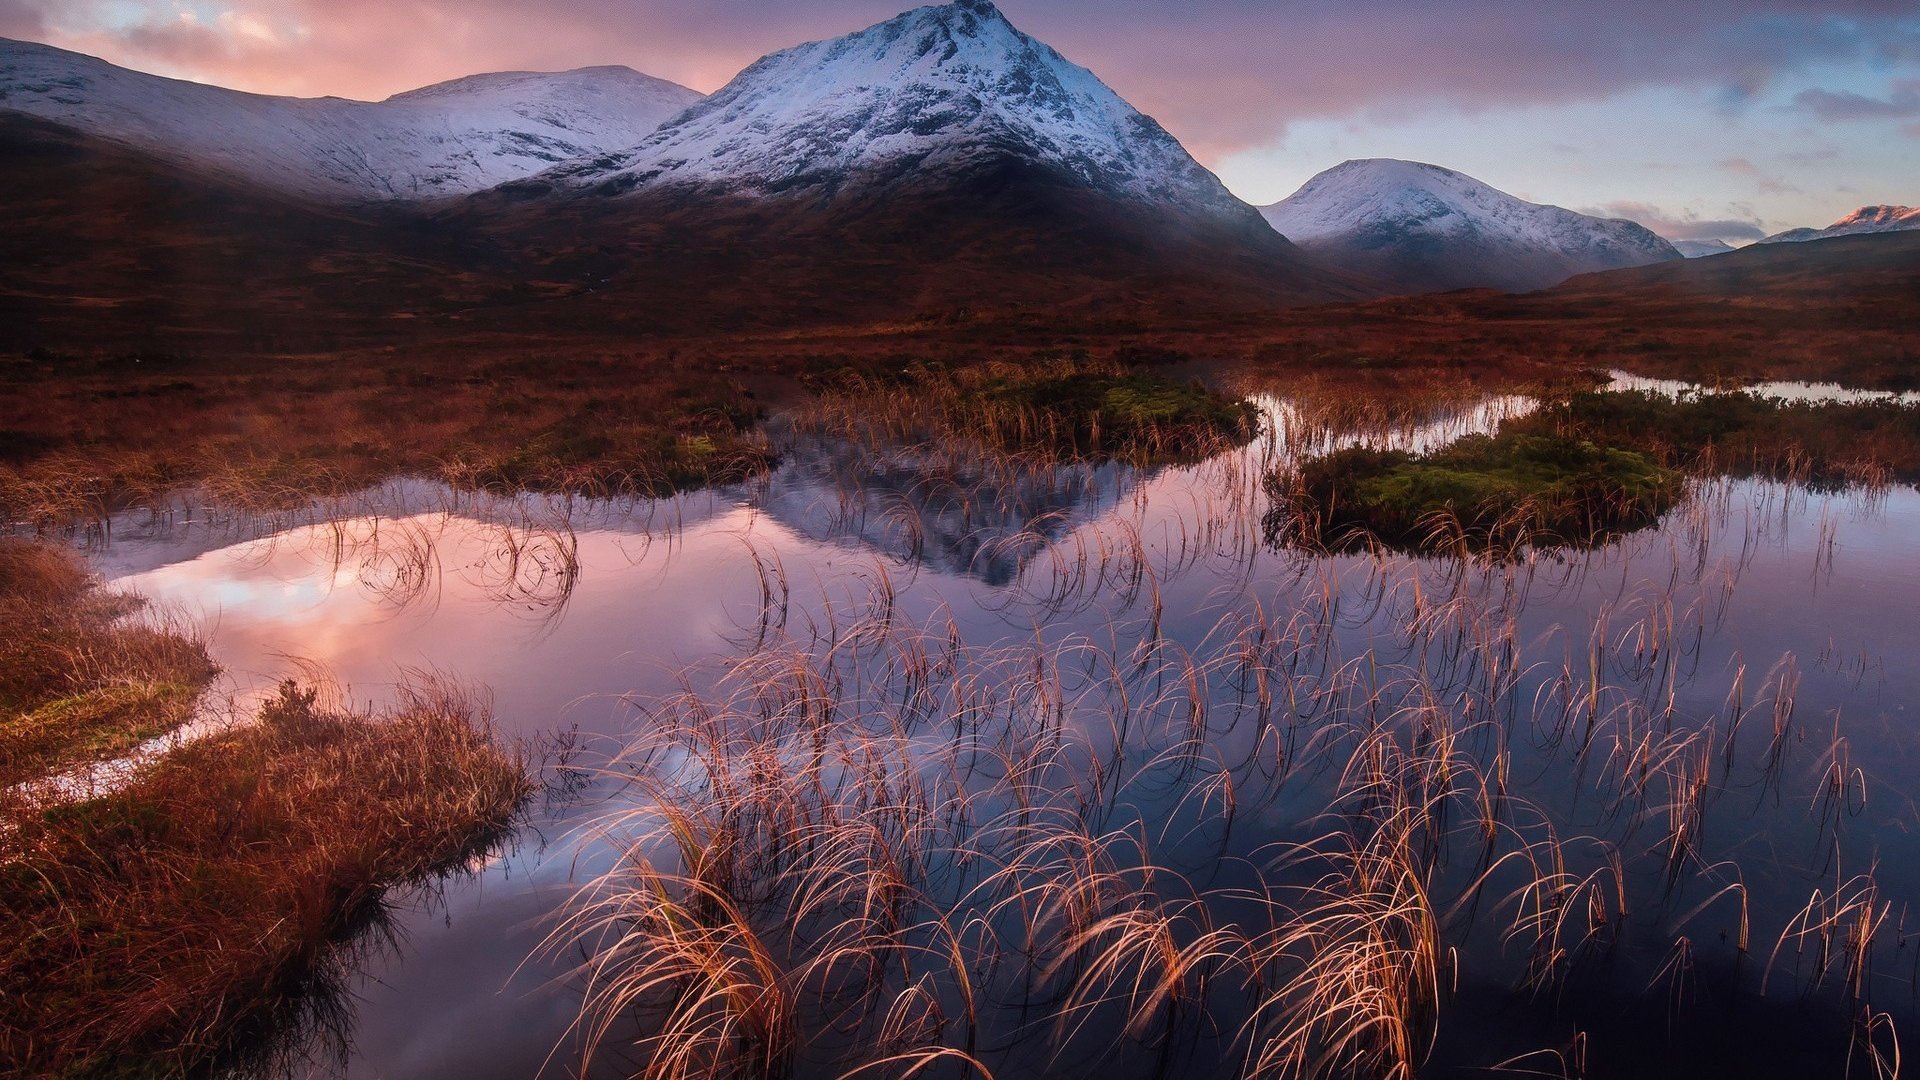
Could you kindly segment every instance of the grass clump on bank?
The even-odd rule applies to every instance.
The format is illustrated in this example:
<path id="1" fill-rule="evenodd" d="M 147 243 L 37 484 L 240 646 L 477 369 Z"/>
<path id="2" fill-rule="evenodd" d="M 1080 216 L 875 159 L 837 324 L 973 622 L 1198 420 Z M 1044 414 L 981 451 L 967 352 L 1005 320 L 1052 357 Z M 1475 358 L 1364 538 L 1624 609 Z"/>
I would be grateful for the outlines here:
<path id="1" fill-rule="evenodd" d="M 1513 550 L 1520 547 L 1585 546 L 1652 523 L 1685 496 L 1684 477 L 1641 454 L 1574 438 L 1504 431 L 1494 436 L 1469 436 L 1426 456 L 1356 447 L 1309 460 L 1294 471 L 1273 474 L 1267 481 L 1277 507 L 1268 529 L 1273 538 L 1331 550 L 1358 550 L 1377 545 L 1418 552 Z"/>
<path id="2" fill-rule="evenodd" d="M 1203 456 L 1216 448 L 1244 443 L 1254 433 L 1258 415 L 1249 404 L 1194 383 L 1181 383 L 1153 373 L 1095 372 L 994 379 L 978 386 L 965 387 L 949 406 L 952 424 L 961 429 L 976 425 L 1003 448 L 1019 449 L 1035 443 L 1074 456 L 1143 457 L 1152 461 Z"/>
<path id="3" fill-rule="evenodd" d="M 231 1052 L 297 1007 L 348 931 L 364 921 L 387 889 L 455 868 L 502 838 L 531 791 L 522 762 L 493 744 L 472 701 L 442 690 L 416 692 L 386 716 L 346 715 L 319 708 L 312 693 L 287 684 L 259 713 L 258 723 L 188 744 L 140 770 L 131 782 L 107 796 L 22 809 L 0 848 L 0 1040 L 0 1064 L 20 1075 L 112 1075 L 190 1072 Z"/>
<path id="4" fill-rule="evenodd" d="M 886 378 L 853 377 L 822 389 L 820 401 L 798 418 L 803 426 L 826 427 L 899 441 L 964 440 L 998 451 L 1050 459 L 1125 460 L 1143 465 L 1194 461 L 1248 442 L 1258 431 L 1258 413 L 1250 403 L 1201 384 L 1073 354 L 1018 362 L 987 362 L 958 367 L 912 364 Z"/>
<path id="5" fill-rule="evenodd" d="M 1581 393 L 1509 424 L 1511 430 L 1547 436 L 1583 439 L 1636 451 L 1672 467 L 1714 474 L 1763 477 L 1826 486 L 1894 481 L 1920 484 L 1920 408 L 1891 401 L 1843 402 L 1789 402 L 1743 393 L 1690 394 L 1675 398 L 1643 390 Z"/>
<path id="6" fill-rule="evenodd" d="M 202 643 L 179 627 L 135 621 L 138 599 L 101 590 L 72 553 L 57 547 L 0 537 L 0 788 L 9 788 L 73 765 L 113 757 L 185 723 L 216 670 Z"/>
<path id="7" fill-rule="evenodd" d="M 30 1076 L 174 1075 L 195 1072 L 248 1044 L 301 1003 L 320 976 L 339 966 L 343 936 L 366 919 L 386 890 L 458 865 L 503 837 L 532 791 L 526 763 L 493 742 L 476 701 L 443 687 L 412 691 L 387 715 L 348 715 L 321 709 L 313 692 L 286 685 L 253 722 L 127 764 L 124 782 L 96 798 L 49 780 L 82 766 L 117 756 L 188 721 L 215 669 L 202 644 L 176 627 L 131 621 L 139 602 L 101 589 L 72 550 L 0 537 L 0 1074 Z"/>

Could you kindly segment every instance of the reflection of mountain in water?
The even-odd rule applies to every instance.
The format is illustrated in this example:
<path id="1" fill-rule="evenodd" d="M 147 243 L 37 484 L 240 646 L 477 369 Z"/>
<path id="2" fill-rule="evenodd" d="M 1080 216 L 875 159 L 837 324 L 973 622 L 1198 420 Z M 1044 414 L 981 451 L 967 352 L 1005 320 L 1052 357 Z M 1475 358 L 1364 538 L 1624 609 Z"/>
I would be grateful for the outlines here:
<path id="1" fill-rule="evenodd" d="M 189 491 L 158 509 L 144 508 L 117 513 L 103 530 L 85 537 L 94 567 L 110 578 L 142 573 L 238 545 L 267 540 L 278 543 L 304 537 L 319 558 L 339 564 L 382 560 L 395 554 L 394 547 L 435 538 L 445 530 L 489 529 L 500 543 L 523 543 L 530 533 L 572 541 L 576 534 L 588 531 L 612 531 L 648 538 L 668 538 L 721 516 L 737 506 L 738 491 L 716 489 L 690 492 L 667 499 L 597 499 L 529 492 L 507 495 L 460 490 L 432 480 L 401 476 L 347 496 L 318 499 L 276 512 L 257 513 L 224 509 Z"/>
<path id="2" fill-rule="evenodd" d="M 1080 523 L 1111 507 L 1150 478 L 1154 472 L 1116 463 L 1042 464 L 953 447 L 875 448 L 844 439 L 798 435 L 757 501 L 764 512 L 806 537 L 821 542 L 847 540 L 948 573 L 970 575 L 996 586 L 1011 583 L 1033 556 Z"/>

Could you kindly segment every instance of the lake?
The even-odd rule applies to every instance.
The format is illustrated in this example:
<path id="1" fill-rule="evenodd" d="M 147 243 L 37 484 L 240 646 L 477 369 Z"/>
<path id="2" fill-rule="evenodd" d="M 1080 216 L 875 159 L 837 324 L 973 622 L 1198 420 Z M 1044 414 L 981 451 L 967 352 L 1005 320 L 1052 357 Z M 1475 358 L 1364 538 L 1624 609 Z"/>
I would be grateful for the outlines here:
<path id="1" fill-rule="evenodd" d="M 283 677 L 324 678 L 344 703 L 387 702 L 408 679 L 449 678 L 488 688 L 500 732 L 535 749 L 553 782 L 513 846 L 432 890 L 397 897 L 390 937 L 369 942 L 341 1038 L 316 1037 L 291 1071 L 357 1077 L 558 1077 L 631 1074 L 652 1051 L 656 1069 L 958 1074 L 963 1053 L 997 1075 L 1306 1075 L 1330 1054 L 1380 1065 L 1432 1053 L 1425 1075 L 1801 1076 L 1871 1069 L 1913 1025 L 1920 946 L 1908 947 L 1908 901 L 1919 896 L 1920 494 L 1909 488 L 1819 493 L 1763 481 L 1704 480 L 1657 525 L 1593 550 L 1528 552 L 1508 561 L 1312 554 L 1275 543 L 1262 477 L 1294 455 L 1358 442 L 1428 450 L 1532 408 L 1526 397 L 1408 410 L 1396 423 L 1349 431 L 1267 395 L 1263 436 L 1244 449 L 1183 467 L 1037 463 L 948 447 L 881 447 L 787 432 L 781 465 L 752 485 L 642 502 L 480 497 L 410 481 L 276 518 L 227 519 L 194 507 L 118 520 L 93 557 L 113 582 L 202 621 L 239 714 Z"/>

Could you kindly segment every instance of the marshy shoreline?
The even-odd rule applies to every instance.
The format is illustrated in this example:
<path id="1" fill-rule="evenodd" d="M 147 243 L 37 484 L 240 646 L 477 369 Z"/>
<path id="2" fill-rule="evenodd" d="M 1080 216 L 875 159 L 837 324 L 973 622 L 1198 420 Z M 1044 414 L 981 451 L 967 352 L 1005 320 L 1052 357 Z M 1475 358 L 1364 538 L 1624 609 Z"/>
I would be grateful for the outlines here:
<path id="1" fill-rule="evenodd" d="M 127 754 L 185 724 L 216 673 L 205 649 L 183 626 L 139 622 L 134 598 L 105 592 L 69 549 L 0 537 L 0 648 L 7 678 L 0 692 L 0 743 L 5 769 L 0 866 L 0 1063 L 24 1076 L 190 1075 L 259 1052 L 322 996 L 351 934 L 366 924 L 390 889 L 428 882 L 506 841 L 534 788 L 527 761 L 493 737 L 485 701 L 453 687 L 428 685 L 406 691 L 395 709 L 379 714 L 327 710 L 314 692 L 287 681 L 251 721 L 212 731 L 132 762 L 99 790 L 60 781 L 59 775 Z"/>
<path id="2" fill-rule="evenodd" d="M 965 512 L 975 530 L 1003 515 L 1022 558 L 1000 576 L 957 563 L 1033 613 L 1032 645 L 975 647 L 935 611 L 912 616 L 884 558 L 801 628 L 802 587 L 776 554 L 752 550 L 760 610 L 719 686 L 649 700 L 614 759 L 629 799 L 590 831 L 619 856 L 546 924 L 550 948 L 578 957 L 586 1055 L 659 1077 L 854 1070 L 995 1076 L 1075 1045 L 1076 1032 L 1108 1030 L 1173 1062 L 1250 992 L 1259 1009 L 1228 1045 L 1253 1076 L 1329 1075 L 1338 1060 L 1405 1074 L 1460 1050 L 1446 1025 L 1475 911 L 1486 906 L 1533 957 L 1514 976 L 1523 996 L 1579 995 L 1590 966 L 1618 953 L 1672 995 L 1735 955 L 1824 945 L 1886 904 L 1871 871 L 1775 920 L 1748 940 L 1748 892 L 1700 838 L 1708 810 L 1749 769 L 1767 786 L 1799 782 L 1791 666 L 1735 677 L 1728 717 L 1708 722 L 1675 706 L 1675 615 L 1708 631 L 1707 599 L 1658 598 L 1561 660 L 1543 657 L 1480 587 L 1547 574 L 1561 542 L 1604 564 L 1622 529 L 1591 514 L 1521 531 L 1542 550 L 1486 560 L 1474 544 L 1443 545 L 1409 565 L 1369 543 L 1338 559 L 1253 544 L 1249 516 L 1276 461 L 1338 462 L 1351 432 L 1387 433 L 1399 466 L 1467 454 L 1496 471 L 1556 456 L 1624 460 L 1655 495 L 1633 524 L 1706 534 L 1744 476 L 1797 491 L 1877 489 L 1912 478 L 1912 408 L 1598 393 L 1588 370 L 1516 384 L 1406 371 L 1268 381 L 1244 370 L 1196 383 L 1187 357 L 1044 354 L 1005 364 L 820 364 L 782 432 L 847 448 L 850 484 L 872 463 L 924 450 L 926 475 L 875 501 L 895 524 L 937 487 L 994 481 Z M 427 686 L 378 717 L 346 713 L 286 685 L 251 724 L 193 741 L 81 809 L 22 805 L 6 915 L 36 947 L 13 955 L 8 983 L 79 989 L 12 993 L 27 1040 L 0 1047 L 29 1068 L 92 1075 L 199 1069 L 259 1043 L 345 970 L 332 960 L 390 889 L 432 880 L 508 838 L 532 789 L 528 763 L 489 732 L 483 703 Z M 123 705 L 193 698 L 213 672 L 204 650 L 159 628 L 171 667 L 101 708 L 52 710 L 102 726 L 46 742 L 25 771 L 116 753 L 167 726 Z M 1547 795 L 1520 796 L 1510 744 L 1523 737 L 1607 781 L 1597 839 L 1559 836 Z M 1192 483 L 1167 535 L 1095 524 L 1082 495 L 1025 494 L 1006 479 L 1093 469 L 1128 477 L 1095 507 L 1145 513 L 1124 485 Z M 1217 592 L 1183 608 L 1171 552 L 1297 565 L 1291 606 L 1243 610 Z M 45 563 L 30 610 L 80 612 L 96 636 L 134 626 L 57 543 L 8 540 L 5 552 Z M 1679 924 L 1740 911 L 1738 939 L 1646 957 L 1634 911 L 1698 904 Z M 137 942 L 227 920 L 258 943 L 248 962 L 202 972 Z M 1181 836 L 1219 845 L 1280 809 L 1337 826 L 1207 869 Z M 1889 1061 L 1894 1020 L 1870 1005 L 1816 1041 L 1870 1073 Z M 1885 924 L 1791 977 L 1811 995 L 1867 979 Z M 341 492 L 327 484 L 224 487 L 201 480 L 206 505 L 241 514 Z M 1823 837 L 1865 791 L 1836 732 L 1815 802 Z M 618 487 L 468 482 L 428 473 L 461 492 L 647 495 Z M 156 1004 L 152 1024 L 89 1021 L 110 995 Z M 1499 388 L 1528 402 L 1454 428 L 1443 420 Z M 1353 654 L 1334 647 L 1358 610 L 1392 638 Z M 296 914 L 293 934 L 247 922 L 230 898 Z M 139 990 L 91 984 L 102 949 L 113 949 Z M 737 427 L 761 457 L 750 473 L 780 468 L 781 440 Z M 1410 520 L 1475 509 L 1452 496 L 1410 509 Z M 1050 1017 L 1008 1029 L 991 1015 L 1010 1006 Z M 918 533 L 896 565 L 922 565 L 935 538 Z M 76 499 L 66 534 L 108 506 Z M 1047 623 L 1099 615 L 1111 620 L 1053 635 Z M 75 916 L 82 908 L 122 914 L 110 930 Z M 577 546 L 561 559 L 561 590 L 578 580 Z M 812 497 L 853 506 L 866 493 L 819 490 Z M 545 527 L 506 515 L 502 535 Z M 391 528 L 366 543 L 414 543 Z"/>

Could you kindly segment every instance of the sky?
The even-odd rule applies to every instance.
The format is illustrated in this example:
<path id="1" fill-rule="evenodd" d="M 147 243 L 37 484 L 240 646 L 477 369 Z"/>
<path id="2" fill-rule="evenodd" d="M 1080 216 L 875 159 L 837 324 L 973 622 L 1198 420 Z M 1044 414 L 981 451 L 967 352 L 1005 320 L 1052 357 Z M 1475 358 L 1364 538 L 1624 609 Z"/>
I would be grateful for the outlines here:
<path id="1" fill-rule="evenodd" d="M 1862 204 L 1920 204 L 1920 3 L 1915 0 L 1186 0 L 1000 0 L 1012 22 L 1094 71 L 1139 109 L 1157 118 L 1242 198 L 1259 205 L 1282 199 L 1318 171 L 1354 157 L 1404 157 L 1453 167 L 1524 198 L 1637 220 L 1672 238 L 1746 240 L 1791 227 L 1828 224 Z M 264 93 L 374 98 L 478 71 L 621 64 L 710 93 L 764 52 L 859 29 L 908 7 L 903 0 L 112 0 L 0 0 L 0 34 L 83 51 L 131 68 Z"/>

